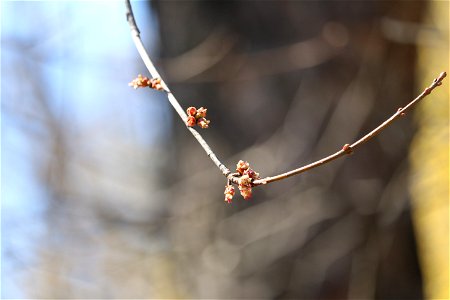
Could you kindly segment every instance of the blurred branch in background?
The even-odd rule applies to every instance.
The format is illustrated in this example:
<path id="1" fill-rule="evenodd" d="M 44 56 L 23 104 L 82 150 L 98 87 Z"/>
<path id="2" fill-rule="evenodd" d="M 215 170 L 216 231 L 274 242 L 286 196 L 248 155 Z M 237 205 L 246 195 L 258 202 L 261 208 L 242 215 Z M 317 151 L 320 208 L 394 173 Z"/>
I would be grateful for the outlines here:
<path id="1" fill-rule="evenodd" d="M 249 53 L 229 55 L 232 48 L 237 42 L 237 38 L 232 36 L 223 29 L 219 29 L 208 37 L 197 47 L 179 56 L 162 62 L 164 68 L 169 76 L 176 82 L 184 81 L 195 82 L 210 82 L 223 81 L 232 78 L 237 81 L 242 80 L 249 80 L 255 77 L 288 72 L 295 70 L 314 67 L 337 55 L 348 40 L 347 31 L 341 25 L 329 22 L 325 25 L 321 36 L 310 39 L 306 41 L 297 42 L 287 46 L 281 46 L 273 49 L 261 50 L 255 53 Z M 277 65 L 270 65 L 269 61 L 278 61 Z M 229 62 L 234 62 L 230 67 Z"/>
<path id="2" fill-rule="evenodd" d="M 130 105 L 127 81 L 137 70 L 132 53 L 133 47 L 124 41 L 129 41 L 128 30 L 121 25 L 123 17 L 122 3 L 36 2 L 4 2 L 2 9 L 2 163 L 2 298 L 77 298 L 140 297 L 154 294 L 162 285 L 150 279 L 158 270 L 159 277 L 171 272 L 167 265 L 167 255 L 160 251 L 168 244 L 157 221 L 165 214 L 165 194 L 155 192 L 155 187 L 159 185 L 157 175 L 166 158 L 163 148 L 170 125 L 166 107 L 158 101 L 148 101 L 148 97 L 136 95 L 137 103 Z M 151 19 L 145 8 L 147 4 L 141 2 L 139 16 L 145 25 L 151 24 Z M 149 234 L 162 237 L 153 239 L 141 238 Z M 29 21 L 17 23 L 17 14 Z M 149 202 L 149 194 L 158 197 Z M 146 36 L 151 38 L 154 32 L 148 31 Z"/>

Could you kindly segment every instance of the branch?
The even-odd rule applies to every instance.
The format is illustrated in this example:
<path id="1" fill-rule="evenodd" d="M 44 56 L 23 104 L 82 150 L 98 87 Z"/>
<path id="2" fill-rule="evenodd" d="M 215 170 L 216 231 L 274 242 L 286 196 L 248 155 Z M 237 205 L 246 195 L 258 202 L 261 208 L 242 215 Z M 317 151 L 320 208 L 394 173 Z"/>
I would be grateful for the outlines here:
<path id="1" fill-rule="evenodd" d="M 307 171 L 325 164 L 345 155 L 351 154 L 357 148 L 376 136 L 393 123 L 397 119 L 406 115 L 407 112 L 411 111 L 414 106 L 432 92 L 434 88 L 441 85 L 443 80 L 446 76 L 446 72 L 442 72 L 433 82 L 429 87 L 425 88 L 423 92 L 403 108 L 400 107 L 393 115 L 377 127 L 367 134 L 352 144 L 345 144 L 342 149 L 333 154 L 330 155 L 317 161 L 293 170 L 274 176 L 253 181 L 254 186 L 265 184 L 284 179 Z"/>
<path id="2" fill-rule="evenodd" d="M 175 97 L 169 89 L 167 85 L 161 77 L 159 73 L 152 62 L 146 50 L 140 37 L 140 32 L 137 26 L 130 2 L 130 0 L 125 0 L 126 8 L 126 15 L 130 28 L 133 41 L 140 55 L 148 70 L 153 78 L 160 78 L 162 87 L 165 92 L 170 103 L 178 114 L 184 123 L 186 123 L 187 115 Z M 217 157 L 210 147 L 200 134 L 200 133 L 191 127 L 187 127 L 187 128 L 198 142 L 204 150 L 208 156 L 213 162 L 220 170 L 224 176 L 228 176 L 231 172 Z"/>
<path id="3" fill-rule="evenodd" d="M 250 168 L 247 162 L 239 161 L 237 168 L 238 173 L 233 173 L 220 161 L 200 134 L 193 127 L 186 126 L 193 136 L 197 140 L 208 156 L 228 180 L 225 192 L 225 201 L 231 202 L 234 193 L 234 189 L 231 185 L 231 183 L 237 184 L 244 199 L 249 199 L 251 196 L 251 187 L 266 184 L 291 177 L 315 168 L 346 155 L 353 153 L 354 150 L 376 136 L 390 125 L 397 119 L 405 115 L 420 101 L 432 92 L 438 86 L 442 85 L 442 80 L 446 77 L 446 73 L 442 72 L 433 82 L 429 87 L 425 88 L 422 93 L 404 107 L 399 109 L 389 118 L 370 132 L 352 144 L 346 144 L 337 152 L 314 162 L 293 170 L 274 176 L 259 179 L 259 175 Z M 184 123 L 186 123 L 188 116 L 168 87 L 153 64 L 141 40 L 139 30 L 136 24 L 131 5 L 129 0 L 125 0 L 126 4 L 126 16 L 130 27 L 132 38 L 141 57 L 150 73 L 153 78 L 159 78 L 162 88 L 166 94 L 169 101 Z"/>

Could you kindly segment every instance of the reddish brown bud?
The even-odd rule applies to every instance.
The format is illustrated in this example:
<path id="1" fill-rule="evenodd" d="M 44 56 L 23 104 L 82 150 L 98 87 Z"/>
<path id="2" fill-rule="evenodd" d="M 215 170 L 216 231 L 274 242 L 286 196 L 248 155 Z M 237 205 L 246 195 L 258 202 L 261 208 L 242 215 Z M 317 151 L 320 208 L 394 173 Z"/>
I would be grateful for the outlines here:
<path id="1" fill-rule="evenodd" d="M 247 175 L 243 175 L 238 179 L 239 187 L 243 187 L 245 186 L 250 187 L 251 185 L 251 183 L 252 179 Z"/>
<path id="2" fill-rule="evenodd" d="M 406 113 L 401 111 L 404 109 L 401 107 L 399 108 L 398 108 L 397 112 L 400 112 L 400 116 L 402 116 L 402 117 L 406 115 Z"/>
<path id="3" fill-rule="evenodd" d="M 159 78 L 153 78 L 151 79 L 150 80 L 150 85 L 149 83 L 150 88 L 157 90 L 162 90 L 163 88 L 161 84 L 161 79 Z"/>
<path id="4" fill-rule="evenodd" d="M 206 117 L 207 109 L 203 107 L 200 107 L 197 111 L 196 118 L 204 118 Z"/>
<path id="5" fill-rule="evenodd" d="M 209 125 L 210 121 L 202 117 L 203 118 L 199 118 L 197 121 L 197 126 L 198 124 L 201 128 L 205 129 L 209 127 Z"/>
<path id="6" fill-rule="evenodd" d="M 252 189 L 251 187 L 247 187 L 239 186 L 239 189 L 240 193 L 244 199 L 245 200 L 249 200 L 252 196 Z"/>
<path id="7" fill-rule="evenodd" d="M 205 118 L 207 109 L 202 107 L 201 106 L 198 110 L 194 107 L 188 107 L 186 111 L 188 116 L 188 122 L 189 120 L 188 126 L 193 126 L 196 124 L 202 128 L 204 129 L 209 127 L 210 121 Z"/>
<path id="8" fill-rule="evenodd" d="M 150 84 L 150 79 L 147 77 L 143 77 L 140 73 L 137 78 L 133 79 L 128 85 L 133 87 L 135 89 L 144 87 L 148 87 Z"/>
<path id="9" fill-rule="evenodd" d="M 431 93 L 431 89 L 427 87 L 426 89 L 425 87 L 424 93 L 425 95 L 429 95 Z"/>
<path id="10" fill-rule="evenodd" d="M 232 199 L 235 193 L 235 190 L 233 186 L 232 185 L 228 185 L 226 186 L 225 187 L 225 192 L 224 190 L 225 198 L 225 202 L 230 203 L 232 203 Z"/>
<path id="11" fill-rule="evenodd" d="M 188 116 L 186 123 L 187 126 L 192 127 L 196 125 L 196 122 L 195 117 L 191 116 Z"/>
<path id="12" fill-rule="evenodd" d="M 249 163 L 245 161 L 241 160 L 237 163 L 236 171 L 240 174 L 242 175 L 246 169 L 247 170 L 249 167 Z"/>
<path id="13" fill-rule="evenodd" d="M 252 179 L 259 179 L 260 177 L 259 178 L 259 173 L 256 173 L 253 169 L 249 168 L 243 172 L 243 175 L 247 175 Z"/>
<path id="14" fill-rule="evenodd" d="M 194 118 L 197 112 L 197 109 L 194 107 L 189 107 L 189 109 L 188 107 L 186 111 L 188 115 L 189 116 L 193 116 Z"/>
<path id="15" fill-rule="evenodd" d="M 241 175 L 238 179 L 238 187 L 243 198 L 246 200 L 250 199 L 252 196 L 252 184 L 253 180 L 258 179 L 260 178 L 258 173 L 251 169 L 249 163 L 245 161 L 241 160 L 236 165 L 237 176 Z"/>
<path id="16" fill-rule="evenodd" d="M 342 149 L 345 153 L 350 154 L 354 151 L 353 150 L 349 144 L 345 144 L 342 148 Z"/>

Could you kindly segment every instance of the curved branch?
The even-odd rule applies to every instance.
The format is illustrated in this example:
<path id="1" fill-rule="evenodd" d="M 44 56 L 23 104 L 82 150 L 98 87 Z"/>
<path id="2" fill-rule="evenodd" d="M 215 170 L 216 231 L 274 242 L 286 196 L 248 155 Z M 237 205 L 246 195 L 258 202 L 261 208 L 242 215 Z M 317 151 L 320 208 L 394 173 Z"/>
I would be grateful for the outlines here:
<path id="1" fill-rule="evenodd" d="M 126 15 L 130 28 L 133 41 L 140 55 L 148 70 L 153 78 L 160 78 L 162 86 L 167 95 L 168 100 L 180 117 L 184 123 L 186 123 L 187 117 L 186 113 L 170 90 L 167 85 L 161 77 L 159 73 L 152 62 L 146 50 L 140 37 L 140 32 L 137 26 L 130 2 L 130 0 L 125 0 L 126 8 Z M 197 140 L 208 156 L 213 162 L 220 170 L 224 176 L 228 176 L 231 173 L 227 167 L 220 161 L 204 139 L 196 130 L 191 127 L 186 126 L 193 136 Z"/>
<path id="2" fill-rule="evenodd" d="M 337 152 L 314 162 L 301 167 L 278 175 L 255 180 L 250 184 L 253 186 L 263 185 L 297 175 L 325 164 L 345 155 L 351 154 L 357 148 L 376 136 L 390 125 L 397 119 L 403 116 L 412 109 L 414 105 L 431 93 L 437 86 L 441 85 L 442 81 L 446 76 L 446 72 L 442 72 L 433 82 L 429 87 L 425 88 L 422 93 L 404 107 L 399 109 L 389 118 L 370 132 L 352 144 L 346 144 Z M 146 66 L 153 78 L 160 78 L 164 90 L 167 95 L 169 101 L 185 124 L 187 119 L 187 115 L 175 97 L 168 88 L 166 84 L 162 79 L 152 62 L 144 46 L 140 37 L 140 33 L 135 21 L 130 2 L 130 0 L 125 0 L 126 4 L 126 12 L 127 20 L 129 24 L 133 40 L 140 55 Z M 238 173 L 231 173 L 229 169 L 220 161 L 200 134 L 194 128 L 186 126 L 187 128 L 199 143 L 202 147 L 208 156 L 227 178 L 229 183 L 239 184 L 239 180 Z"/>
<path id="3" fill-rule="evenodd" d="M 423 92 L 404 107 L 398 109 L 396 113 L 395 113 L 381 124 L 370 132 L 352 144 L 345 144 L 342 149 L 333 154 L 330 155 L 317 161 L 293 170 L 274 176 L 256 180 L 253 183 L 254 186 L 265 184 L 284 179 L 307 171 L 325 164 L 345 155 L 353 153 L 354 150 L 376 136 L 390 125 L 397 119 L 403 116 L 412 109 L 414 105 L 431 93 L 434 88 L 441 85 L 442 81 L 446 76 L 446 72 L 442 72 L 433 82 L 429 87 L 425 88 Z"/>

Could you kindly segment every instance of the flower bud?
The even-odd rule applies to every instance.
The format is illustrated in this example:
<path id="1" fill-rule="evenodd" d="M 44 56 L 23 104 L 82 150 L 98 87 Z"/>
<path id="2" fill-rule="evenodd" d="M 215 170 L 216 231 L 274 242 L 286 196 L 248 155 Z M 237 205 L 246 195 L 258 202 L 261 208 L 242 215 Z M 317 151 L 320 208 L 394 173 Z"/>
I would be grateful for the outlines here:
<path id="1" fill-rule="evenodd" d="M 161 79 L 159 78 L 153 78 L 151 79 L 150 80 L 150 88 L 157 90 L 161 90 L 163 89 L 161 83 Z"/>
<path id="2" fill-rule="evenodd" d="M 204 118 L 206 117 L 207 109 L 203 107 L 200 107 L 197 111 L 196 118 Z"/>
<path id="3" fill-rule="evenodd" d="M 250 187 L 241 187 L 240 185 L 239 190 L 241 195 L 244 199 L 245 200 L 249 200 L 252 196 L 252 188 Z"/>
<path id="4" fill-rule="evenodd" d="M 247 175 L 242 175 L 238 180 L 239 187 L 250 187 L 251 185 L 251 181 L 252 179 Z"/>
<path id="5" fill-rule="evenodd" d="M 256 173 L 253 169 L 249 168 L 243 172 L 243 175 L 246 175 L 252 179 L 259 179 L 260 177 L 259 178 L 259 173 Z"/>
<path id="6" fill-rule="evenodd" d="M 140 73 L 137 78 L 133 79 L 128 85 L 134 87 L 132 88 L 136 89 L 140 87 L 148 87 L 150 84 L 150 79 L 147 77 L 143 77 Z"/>
<path id="7" fill-rule="evenodd" d="M 226 186 L 225 187 L 225 192 L 224 190 L 225 198 L 225 202 L 230 203 L 232 203 L 232 199 L 235 193 L 235 190 L 233 186 L 232 185 L 228 185 Z"/>
<path id="8" fill-rule="evenodd" d="M 240 160 L 237 164 L 236 171 L 240 174 L 242 175 L 246 169 L 247 170 L 249 167 L 249 163 L 245 161 Z"/>
<path id="9" fill-rule="evenodd" d="M 204 129 L 209 127 L 209 125 L 210 121 L 202 117 L 203 118 L 199 118 L 197 121 L 197 124 L 202 128 Z"/>
<path id="10" fill-rule="evenodd" d="M 191 116 L 188 116 L 186 123 L 187 126 L 191 127 L 195 126 L 196 122 L 195 117 Z"/>
<path id="11" fill-rule="evenodd" d="M 194 107 L 189 107 L 189 109 L 188 107 L 186 111 L 188 115 L 189 116 L 193 116 L 194 118 L 197 112 L 197 109 Z"/>

